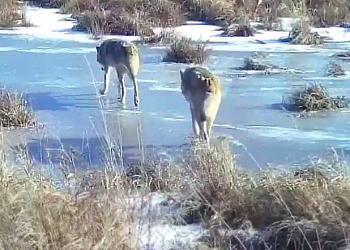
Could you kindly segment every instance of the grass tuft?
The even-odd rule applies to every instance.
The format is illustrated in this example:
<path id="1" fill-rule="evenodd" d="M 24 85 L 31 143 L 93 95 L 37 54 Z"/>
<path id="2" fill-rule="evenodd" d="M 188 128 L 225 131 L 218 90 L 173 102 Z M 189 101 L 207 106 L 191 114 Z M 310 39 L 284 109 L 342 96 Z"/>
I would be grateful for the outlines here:
<path id="1" fill-rule="evenodd" d="M 331 62 L 328 66 L 327 74 L 328 76 L 332 76 L 336 77 L 338 76 L 342 76 L 346 75 L 345 71 L 339 64 L 335 62 Z"/>
<path id="2" fill-rule="evenodd" d="M 348 107 L 348 103 L 345 97 L 340 98 L 338 97 L 336 98 L 330 97 L 328 92 L 326 88 L 320 85 L 312 84 L 308 87 L 306 87 L 293 93 L 289 100 L 290 104 L 295 107 L 296 110 L 306 111 L 306 112 L 310 111 L 333 110 L 340 108 Z"/>
<path id="3" fill-rule="evenodd" d="M 196 64 L 204 64 L 209 62 L 211 50 L 206 43 L 199 43 L 187 38 L 175 38 L 172 42 L 172 44 L 168 47 L 166 51 L 166 55 L 164 56 L 163 61 L 168 62 L 182 63 L 191 64 L 191 63 Z"/>
<path id="4" fill-rule="evenodd" d="M 9 93 L 3 86 L 0 90 L 0 126 L 5 127 L 12 127 L 16 128 L 21 127 L 28 127 L 36 125 L 35 117 L 32 111 L 28 110 L 27 103 L 24 99 L 22 95 L 20 94 Z"/>
<path id="5" fill-rule="evenodd" d="M 294 25 L 294 26 L 292 30 L 289 34 L 289 40 L 290 38 L 292 44 L 311 45 L 319 45 L 323 44 L 323 40 L 320 35 L 316 32 L 312 32 L 306 23 L 301 23 Z"/>

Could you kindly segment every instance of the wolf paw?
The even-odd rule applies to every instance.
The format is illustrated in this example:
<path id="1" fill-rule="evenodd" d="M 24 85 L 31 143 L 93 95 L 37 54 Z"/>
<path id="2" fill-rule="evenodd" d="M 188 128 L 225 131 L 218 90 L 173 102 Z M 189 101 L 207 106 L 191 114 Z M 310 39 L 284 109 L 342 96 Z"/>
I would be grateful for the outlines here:
<path id="1" fill-rule="evenodd" d="M 102 90 L 99 90 L 99 94 L 102 96 L 105 96 L 106 95 L 106 91 Z"/>

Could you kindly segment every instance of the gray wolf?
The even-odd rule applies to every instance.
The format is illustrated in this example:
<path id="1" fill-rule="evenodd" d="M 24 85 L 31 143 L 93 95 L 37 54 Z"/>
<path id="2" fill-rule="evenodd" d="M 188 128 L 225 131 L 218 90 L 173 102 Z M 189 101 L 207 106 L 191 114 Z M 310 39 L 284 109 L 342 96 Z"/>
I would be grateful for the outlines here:
<path id="1" fill-rule="evenodd" d="M 192 126 L 195 135 L 205 140 L 207 144 L 209 144 L 211 128 L 216 117 L 221 101 L 222 96 L 220 79 L 206 69 L 201 67 L 190 67 L 185 70 L 180 70 L 181 80 L 181 91 L 185 98 L 189 103 L 192 119 Z"/>
<path id="2" fill-rule="evenodd" d="M 102 66 L 101 70 L 104 70 L 104 89 L 100 90 L 100 94 L 104 95 L 108 92 L 109 84 L 110 74 L 113 68 L 116 70 L 120 84 L 120 89 L 119 87 L 121 101 L 124 105 L 125 101 L 125 74 L 128 74 L 133 83 L 134 91 L 134 103 L 137 108 L 139 104 L 138 86 L 137 79 L 137 75 L 139 71 L 139 53 L 137 47 L 133 44 L 129 43 L 125 41 L 114 39 L 108 39 L 103 42 L 100 46 L 96 46 L 97 54 L 97 60 Z"/>

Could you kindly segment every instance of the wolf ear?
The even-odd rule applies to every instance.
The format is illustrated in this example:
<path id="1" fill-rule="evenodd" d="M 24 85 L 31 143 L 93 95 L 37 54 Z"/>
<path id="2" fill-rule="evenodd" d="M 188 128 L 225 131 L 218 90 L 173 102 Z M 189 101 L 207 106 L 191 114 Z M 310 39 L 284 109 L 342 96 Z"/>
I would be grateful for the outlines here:
<path id="1" fill-rule="evenodd" d="M 180 70 L 181 81 L 182 80 L 183 82 L 184 74 L 184 70 Z"/>

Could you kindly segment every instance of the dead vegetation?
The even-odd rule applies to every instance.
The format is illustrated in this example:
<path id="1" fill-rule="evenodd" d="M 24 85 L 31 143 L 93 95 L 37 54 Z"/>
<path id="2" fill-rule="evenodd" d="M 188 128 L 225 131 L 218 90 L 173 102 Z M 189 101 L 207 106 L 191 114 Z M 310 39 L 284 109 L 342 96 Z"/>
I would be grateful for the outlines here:
<path id="1" fill-rule="evenodd" d="M 273 66 L 266 63 L 267 62 L 263 63 L 251 58 L 245 58 L 243 64 L 243 66 L 238 68 L 240 70 L 247 70 L 262 71 L 267 70 L 272 68 Z"/>
<path id="2" fill-rule="evenodd" d="M 25 12 L 21 11 L 21 4 L 14 0 L 0 0 L 0 29 L 4 29 L 9 28 L 24 26 L 30 26 L 30 24 L 26 19 L 26 17 Z"/>
<path id="3" fill-rule="evenodd" d="M 294 26 L 292 30 L 289 34 L 289 40 L 290 38 L 292 44 L 311 45 L 319 45 L 323 44 L 323 40 L 320 35 L 316 32 L 311 32 L 311 31 L 307 23 L 299 23 Z"/>
<path id="4" fill-rule="evenodd" d="M 141 41 L 138 43 L 149 44 L 171 44 L 172 42 L 175 38 L 174 32 L 172 31 L 168 31 L 164 30 L 156 34 L 154 34 L 150 36 L 141 36 Z"/>
<path id="5" fill-rule="evenodd" d="M 36 124 L 35 118 L 33 113 L 28 107 L 27 103 L 21 94 L 8 92 L 4 87 L 0 87 L 0 127 L 10 127 L 14 128 L 23 127 L 30 127 Z"/>
<path id="6" fill-rule="evenodd" d="M 328 92 L 326 88 L 321 85 L 316 84 L 310 84 L 310 86 L 306 86 L 302 89 L 295 91 L 289 98 L 289 103 L 293 106 L 295 110 L 305 111 L 306 112 L 311 111 L 334 110 L 341 108 L 346 108 L 349 104 L 345 97 L 339 98 L 341 97 L 333 98 L 335 97 L 330 97 Z"/>
<path id="7" fill-rule="evenodd" d="M 191 64 L 191 63 L 196 64 L 204 64 L 209 62 L 211 51 L 206 43 L 196 42 L 190 39 L 186 38 L 175 38 L 167 49 L 163 61 L 168 62 L 182 63 Z"/>
<path id="8" fill-rule="evenodd" d="M 75 197 L 66 192 L 59 191 L 49 179 L 37 174 L 27 166 L 23 166 L 25 174 L 13 173 L 9 171 L 3 159 L 0 169 L 0 194 L 1 198 L 0 207 L 0 216 L 3 226 L 0 235 L 1 246 L 5 249 L 55 249 L 118 249 L 127 250 L 135 249 L 137 242 L 134 233 L 134 217 L 133 212 L 121 190 L 101 189 L 94 195 L 89 192 L 81 193 Z"/>
<path id="9" fill-rule="evenodd" d="M 301 166 L 293 171 L 272 169 L 256 173 L 248 172 L 238 167 L 235 157 L 230 153 L 230 149 L 225 144 L 209 149 L 195 149 L 190 159 L 186 162 L 188 177 L 188 188 L 192 190 L 191 200 L 194 194 L 202 205 L 200 212 L 208 232 L 201 238 L 210 248 L 223 249 L 337 249 L 348 247 L 348 236 L 350 228 L 349 216 L 347 207 L 349 203 L 349 183 L 347 169 L 341 160 L 327 161 L 317 160 L 313 162 L 311 166 Z"/>
<path id="10" fill-rule="evenodd" d="M 71 174 L 66 175 L 66 189 L 60 191 L 56 189 L 52 182 L 32 172 L 31 167 L 26 166 L 25 176 L 14 175 L 3 165 L 0 169 L 0 188 L 1 202 L 0 217 L 4 226 L 0 236 L 2 245 L 7 249 L 30 249 L 34 248 L 68 249 L 72 247 L 80 249 L 139 249 L 137 231 L 138 221 L 147 220 L 147 216 L 162 216 L 155 214 L 144 214 L 138 207 L 132 197 L 139 193 L 146 197 L 151 192 L 166 192 L 168 199 L 160 206 L 168 206 L 173 213 L 167 214 L 169 223 L 180 225 L 202 223 L 205 230 L 197 246 L 203 249 L 342 249 L 348 247 L 350 228 L 350 218 L 348 210 L 350 186 L 346 164 L 337 158 L 325 161 L 316 159 L 311 166 L 303 165 L 291 170 L 270 168 L 259 172 L 251 172 L 240 168 L 227 143 L 223 140 L 210 148 L 192 146 L 188 155 L 170 165 L 152 158 L 139 164 L 126 166 L 125 171 L 117 173 L 106 169 L 79 177 Z M 177 243 L 172 249 L 183 245 Z"/>
<path id="11" fill-rule="evenodd" d="M 339 64 L 335 62 L 331 62 L 328 66 L 327 73 L 328 76 L 339 77 L 337 76 L 342 76 L 346 75 L 345 71 Z"/>
<path id="12" fill-rule="evenodd" d="M 245 37 L 254 36 L 254 29 L 249 25 L 251 24 L 230 24 L 232 25 L 228 26 L 226 30 L 224 31 L 223 35 L 231 37 L 237 37 L 235 36 L 241 37 Z"/>
<path id="13" fill-rule="evenodd" d="M 68 0 L 63 2 L 63 10 L 66 12 L 77 13 L 78 27 L 74 28 L 78 30 L 86 30 L 93 34 L 96 38 L 104 34 L 129 35 L 150 36 L 154 35 L 152 28 L 155 27 L 173 27 L 182 24 L 185 20 L 180 5 L 168 0 L 154 0 L 146 1 L 142 0 L 134 1 L 82 1 Z"/>
<path id="14" fill-rule="evenodd" d="M 275 65 L 268 62 L 267 57 L 268 57 L 266 54 L 254 52 L 255 53 L 252 53 L 250 57 L 244 58 L 244 61 L 242 66 L 241 67 L 231 68 L 229 69 L 240 70 L 259 71 L 267 71 L 264 73 L 266 73 L 270 70 L 275 70 L 273 69 L 282 70 L 286 70 L 286 68 L 283 68 Z"/>

